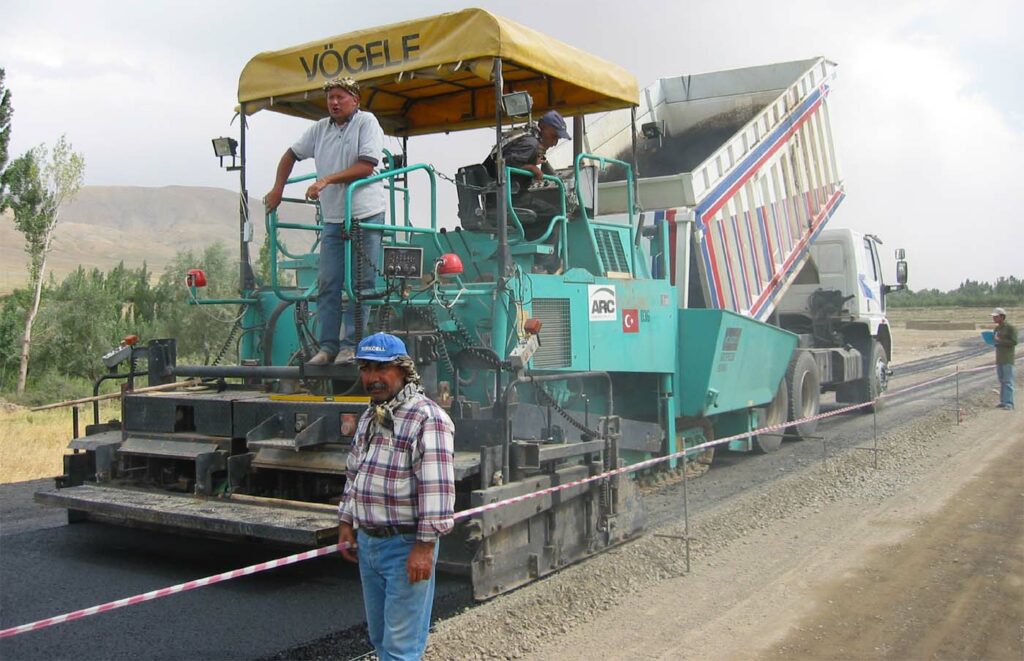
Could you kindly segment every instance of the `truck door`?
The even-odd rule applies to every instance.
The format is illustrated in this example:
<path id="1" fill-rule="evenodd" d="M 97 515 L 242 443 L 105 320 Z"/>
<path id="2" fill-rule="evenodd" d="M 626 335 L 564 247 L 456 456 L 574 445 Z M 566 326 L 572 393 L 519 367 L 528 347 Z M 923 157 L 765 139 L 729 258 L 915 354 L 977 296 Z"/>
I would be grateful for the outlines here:
<path id="1" fill-rule="evenodd" d="M 877 315 L 885 312 L 884 295 L 884 287 L 882 286 L 880 260 L 879 260 L 875 241 L 866 236 L 863 240 L 863 259 L 861 267 L 858 271 L 859 289 L 865 307 L 864 312 Z"/>

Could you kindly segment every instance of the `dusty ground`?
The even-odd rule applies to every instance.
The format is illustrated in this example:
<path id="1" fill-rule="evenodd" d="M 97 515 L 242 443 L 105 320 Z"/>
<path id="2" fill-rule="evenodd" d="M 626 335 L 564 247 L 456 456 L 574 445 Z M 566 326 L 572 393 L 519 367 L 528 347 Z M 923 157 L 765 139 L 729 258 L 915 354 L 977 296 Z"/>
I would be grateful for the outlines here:
<path id="1" fill-rule="evenodd" d="M 691 574 L 671 578 L 632 595 L 586 623 L 531 650 L 526 658 L 551 659 L 633 658 L 966 659 L 1024 659 L 1024 423 L 1018 415 L 986 411 L 967 424 L 938 438 L 929 455 L 942 463 L 903 484 L 893 494 L 878 498 L 867 489 L 821 507 L 797 512 L 758 531 L 753 530 L 696 563 Z"/>
<path id="2" fill-rule="evenodd" d="M 878 468 L 873 467 L 869 453 L 848 452 L 692 519 L 692 570 L 687 574 L 680 522 L 650 532 L 643 538 L 508 595 L 438 623 L 427 652 L 430 659 L 524 658 L 529 659 L 748 659 L 1024 659 L 1024 416 L 991 408 L 995 396 L 988 389 L 965 400 L 966 420 L 958 426 L 951 411 L 937 409 L 908 426 L 883 433 Z M 920 337 L 897 326 L 898 362 L 945 353 L 978 335 L 966 331 L 930 332 Z"/>

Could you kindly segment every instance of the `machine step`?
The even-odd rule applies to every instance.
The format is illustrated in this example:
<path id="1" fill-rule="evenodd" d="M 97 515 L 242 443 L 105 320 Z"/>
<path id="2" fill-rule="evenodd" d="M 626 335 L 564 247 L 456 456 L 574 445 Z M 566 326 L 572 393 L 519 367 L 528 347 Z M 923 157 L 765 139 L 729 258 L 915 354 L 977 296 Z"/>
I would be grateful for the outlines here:
<path id="1" fill-rule="evenodd" d="M 312 547 L 322 546 L 336 541 L 338 521 L 335 512 L 306 511 L 285 507 L 278 508 L 267 504 L 257 505 L 189 495 L 86 484 L 51 492 L 38 492 L 34 499 L 40 503 L 85 512 L 104 520 L 113 520 L 120 524 L 133 524 L 192 531 L 245 539 L 254 539 Z"/>

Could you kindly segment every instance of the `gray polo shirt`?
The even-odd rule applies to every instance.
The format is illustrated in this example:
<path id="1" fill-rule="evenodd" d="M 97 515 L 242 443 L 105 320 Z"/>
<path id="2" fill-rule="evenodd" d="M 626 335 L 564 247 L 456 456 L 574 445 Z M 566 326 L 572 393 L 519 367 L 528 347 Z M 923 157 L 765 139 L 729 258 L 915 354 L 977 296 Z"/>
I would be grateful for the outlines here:
<path id="1" fill-rule="evenodd" d="M 383 132 L 375 116 L 368 111 L 358 110 L 344 125 L 338 126 L 328 117 L 320 120 L 308 128 L 302 136 L 291 148 L 296 158 L 300 160 L 314 157 L 317 176 L 321 178 L 344 170 L 353 165 L 360 159 L 373 163 L 375 175 L 383 152 Z M 356 189 L 352 199 L 352 219 L 361 219 L 383 212 L 385 208 L 384 183 L 379 181 Z M 348 184 L 326 186 L 321 192 L 320 199 L 325 222 L 342 223 L 345 217 L 345 201 Z"/>

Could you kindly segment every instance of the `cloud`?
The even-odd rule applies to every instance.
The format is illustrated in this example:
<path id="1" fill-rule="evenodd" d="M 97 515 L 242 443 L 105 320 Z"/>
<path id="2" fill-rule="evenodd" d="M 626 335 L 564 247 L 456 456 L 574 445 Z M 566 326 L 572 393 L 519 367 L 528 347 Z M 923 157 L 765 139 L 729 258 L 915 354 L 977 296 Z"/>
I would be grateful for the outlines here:
<path id="1" fill-rule="evenodd" d="M 1024 135 L 1007 110 L 994 104 L 994 98 L 978 89 L 978 71 L 963 59 L 955 44 L 918 22 L 862 41 L 847 54 L 833 107 L 842 168 L 850 194 L 836 222 L 880 234 L 890 246 L 908 247 L 913 266 L 912 287 L 952 289 L 967 277 L 991 281 L 1000 276 L 1024 274 L 1024 260 L 1018 252 L 1024 240 L 1020 224 L 1007 222 L 1007 193 L 1015 188 L 1015 165 L 1024 143 Z M 968 242 L 976 249 L 964 250 Z"/>
<path id="2" fill-rule="evenodd" d="M 1013 246 L 1024 245 L 1021 226 L 1010 210 L 1017 156 L 1022 150 L 1022 3 L 1006 0 L 822 3 L 809 0 L 697 3 L 634 2 L 603 5 L 599 11 L 582 11 L 575 3 L 481 1 L 484 7 L 617 63 L 633 73 L 642 86 L 660 77 L 824 56 L 839 62 L 839 77 L 830 101 L 840 162 L 850 195 L 833 222 L 882 235 L 887 247 L 906 246 L 912 258 L 913 287 L 954 287 L 964 278 L 988 279 L 1024 271 Z M 0 60 L 14 96 L 13 154 L 64 133 L 87 158 L 87 184 L 236 186 L 236 176 L 220 169 L 209 145 L 210 137 L 237 134 L 237 123 L 231 125 L 238 71 L 253 54 L 352 30 L 453 9 L 448 3 L 399 1 L 338 12 L 336 2 L 306 2 L 303 17 L 291 15 L 276 2 L 252 0 L 243 4 L 183 1 L 124 4 L 89 0 L 73 3 L 9 1 L 0 30 Z M 250 118 L 248 186 L 257 197 L 270 186 L 277 160 L 305 123 L 268 112 Z M 493 139 L 487 131 L 410 140 L 410 161 L 433 163 L 446 174 L 483 158 Z M 442 184 L 438 215 L 442 223 L 451 223 L 455 204 L 446 184 Z M 978 248 L 964 251 L 965 236 Z"/>

